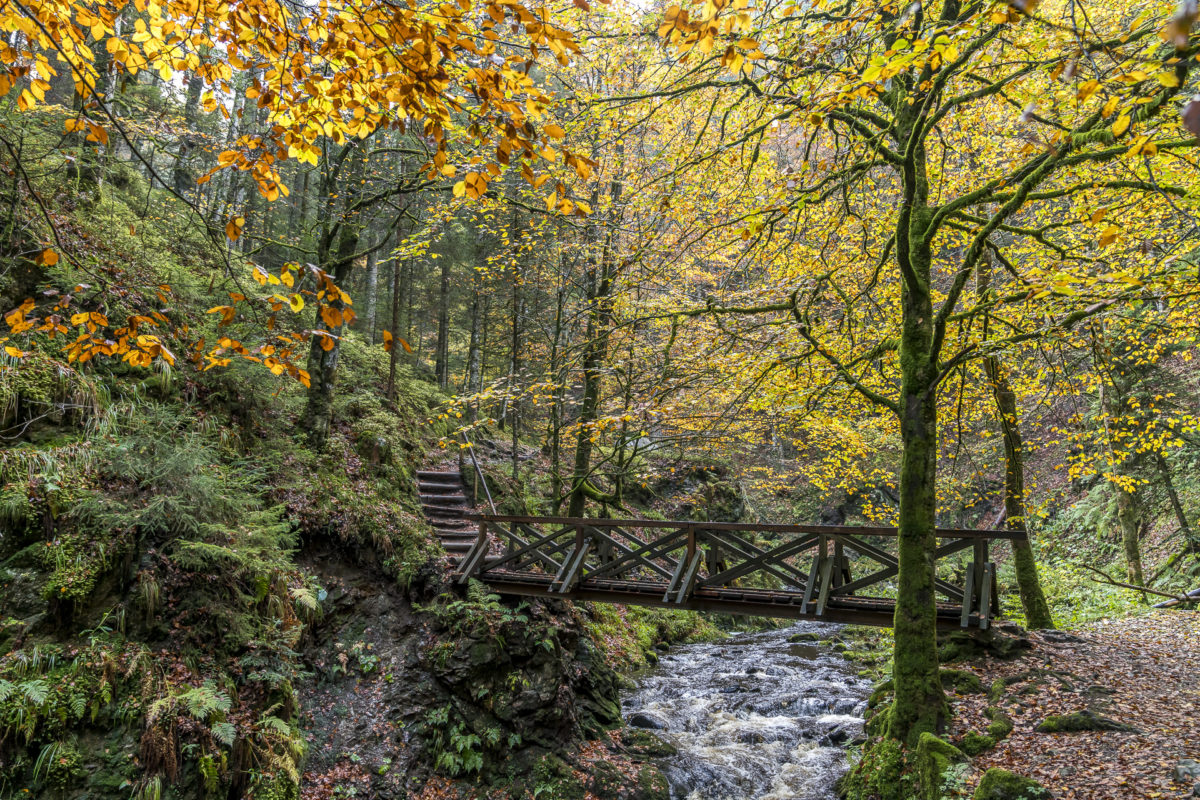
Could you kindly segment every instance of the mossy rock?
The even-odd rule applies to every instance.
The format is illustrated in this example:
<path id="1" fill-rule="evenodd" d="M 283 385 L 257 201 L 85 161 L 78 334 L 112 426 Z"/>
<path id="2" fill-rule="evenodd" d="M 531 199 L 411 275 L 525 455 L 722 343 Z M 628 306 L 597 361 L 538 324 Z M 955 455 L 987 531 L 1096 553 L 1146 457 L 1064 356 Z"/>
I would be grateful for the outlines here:
<path id="1" fill-rule="evenodd" d="M 877 737 L 881 736 L 886 732 L 891 710 L 891 703 L 889 703 L 877 706 L 868 717 L 865 722 L 864 729 L 868 736 Z"/>
<path id="2" fill-rule="evenodd" d="M 563 800 L 584 800 L 588 790 L 575 776 L 570 766 L 561 758 L 553 754 L 546 754 L 534 764 L 529 780 L 532 785 L 531 793 L 537 797 L 545 796 Z"/>
<path id="3" fill-rule="evenodd" d="M 1090 731 L 1139 732 L 1133 726 L 1100 716 L 1089 710 L 1081 710 L 1062 715 L 1049 715 L 1033 729 L 1041 733 L 1065 733 Z"/>
<path id="4" fill-rule="evenodd" d="M 913 800 L 911 776 L 906 774 L 907 766 L 903 750 L 899 742 L 889 738 L 871 740 L 865 745 L 860 760 L 838 783 L 837 793 L 844 800 Z"/>
<path id="5" fill-rule="evenodd" d="M 983 712 L 991 721 L 987 728 L 985 733 L 970 731 L 963 736 L 959 742 L 959 748 L 969 756 L 973 757 L 993 747 L 1011 733 L 1014 727 L 1011 719 L 999 709 L 994 707 L 990 707 Z"/>
<path id="6" fill-rule="evenodd" d="M 818 642 L 821 638 L 819 634 L 814 632 L 803 632 L 790 635 L 787 641 L 791 643 Z"/>
<path id="7" fill-rule="evenodd" d="M 657 758 L 673 756 L 678 752 L 675 746 L 646 730 L 627 728 L 622 732 L 622 742 L 626 749 L 636 755 L 652 758 Z"/>
<path id="8" fill-rule="evenodd" d="M 913 760 L 922 794 L 928 800 L 940 800 L 943 775 L 954 765 L 967 760 L 966 756 L 960 749 L 930 733 L 925 732 L 920 735 Z"/>
<path id="9" fill-rule="evenodd" d="M 638 800 L 670 800 L 670 790 L 668 782 L 662 772 L 656 767 L 652 765 L 646 765 L 639 771 L 637 780 L 638 786 Z"/>
<path id="10" fill-rule="evenodd" d="M 997 741 L 1007 737 L 1013 731 L 1014 725 L 1012 719 L 1006 714 L 998 708 L 991 707 L 985 710 L 985 714 L 991 721 L 987 729 L 988 735 Z"/>
<path id="11" fill-rule="evenodd" d="M 1003 660 L 1015 659 L 1032 647 L 1031 640 L 1022 636 L 1009 636 L 998 633 L 993 630 L 968 632 L 956 630 L 945 636 L 939 638 L 938 655 L 942 664 L 988 656 Z"/>
<path id="12" fill-rule="evenodd" d="M 985 751 L 990 749 L 995 746 L 996 740 L 990 736 L 973 731 L 968 731 L 961 739 L 958 744 L 959 747 L 967 756 L 974 757 Z"/>
<path id="13" fill-rule="evenodd" d="M 1050 797 L 1049 792 L 1035 781 L 1000 768 L 991 768 L 984 774 L 972 796 L 972 800 L 1039 800 Z"/>
<path id="14" fill-rule="evenodd" d="M 591 765 L 587 786 L 588 796 L 593 796 L 599 800 L 619 800 L 624 794 L 627 778 L 614 764 L 601 760 L 595 762 Z"/>
<path id="15" fill-rule="evenodd" d="M 974 673 L 959 669 L 941 669 L 940 674 L 943 687 L 952 687 L 958 694 L 974 694 L 983 692 L 982 682 Z"/>
<path id="16" fill-rule="evenodd" d="M 894 690 L 894 682 L 890 679 L 882 682 L 875 687 L 868 699 L 867 704 L 868 708 L 875 708 L 881 704 Z"/>

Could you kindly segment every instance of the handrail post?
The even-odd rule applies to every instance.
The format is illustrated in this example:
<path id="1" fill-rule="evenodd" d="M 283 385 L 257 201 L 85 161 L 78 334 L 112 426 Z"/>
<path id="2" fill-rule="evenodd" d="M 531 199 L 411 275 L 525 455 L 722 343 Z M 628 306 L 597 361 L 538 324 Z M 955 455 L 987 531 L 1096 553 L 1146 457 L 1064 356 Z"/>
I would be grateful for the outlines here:
<path id="1" fill-rule="evenodd" d="M 480 466 L 473 448 L 473 444 L 468 440 L 465 434 L 460 432 L 459 436 L 469 453 L 474 469 L 474 482 L 473 493 L 477 501 L 479 485 L 482 485 L 489 506 L 493 515 L 497 514 L 497 510 L 485 477 Z"/>

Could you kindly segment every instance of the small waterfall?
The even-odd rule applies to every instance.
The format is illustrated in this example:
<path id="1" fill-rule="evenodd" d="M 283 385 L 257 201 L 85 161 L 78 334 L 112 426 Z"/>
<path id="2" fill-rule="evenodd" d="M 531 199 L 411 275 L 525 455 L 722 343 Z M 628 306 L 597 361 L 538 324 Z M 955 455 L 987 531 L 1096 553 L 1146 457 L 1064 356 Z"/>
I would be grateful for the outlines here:
<path id="1" fill-rule="evenodd" d="M 637 689 L 624 698 L 623 711 L 629 724 L 651 729 L 678 749 L 678 754 L 659 763 L 671 786 L 672 800 L 823 800 L 833 797 L 832 785 L 845 768 L 844 743 L 861 735 L 865 700 L 872 685 L 838 654 L 810 644 L 788 642 L 795 634 L 809 632 L 825 637 L 835 635 L 838 626 L 807 622 L 782 630 L 738 635 L 717 643 L 680 646 L 661 657 L 659 666 L 642 677 Z"/>

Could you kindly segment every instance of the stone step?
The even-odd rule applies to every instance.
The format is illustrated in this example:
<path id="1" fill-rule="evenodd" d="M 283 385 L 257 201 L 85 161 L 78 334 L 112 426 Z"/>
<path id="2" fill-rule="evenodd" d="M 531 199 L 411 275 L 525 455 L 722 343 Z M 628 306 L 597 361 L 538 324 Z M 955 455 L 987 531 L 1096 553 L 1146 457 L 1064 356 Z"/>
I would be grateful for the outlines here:
<path id="1" fill-rule="evenodd" d="M 461 482 L 461 475 L 457 472 L 444 472 L 420 470 L 416 474 L 418 480 L 433 483 L 453 483 L 457 484 Z"/>
<path id="2" fill-rule="evenodd" d="M 473 541 L 478 538 L 478 533 L 467 530 L 461 531 L 437 531 L 438 538 L 443 541 Z"/>
<path id="3" fill-rule="evenodd" d="M 418 482 L 418 494 L 425 494 L 442 495 L 451 494 L 461 494 L 463 490 L 461 483 L 436 483 Z"/>
<path id="4" fill-rule="evenodd" d="M 458 494 L 420 494 L 419 497 L 422 503 L 426 505 L 444 505 L 455 504 L 466 505 L 466 496 L 460 493 Z"/>
<path id="5" fill-rule="evenodd" d="M 472 546 L 472 542 L 443 542 L 442 545 L 447 552 L 460 554 L 468 552 Z"/>
<path id="6" fill-rule="evenodd" d="M 435 517 L 461 519 L 467 513 L 467 509 L 463 507 L 435 506 L 423 505 L 423 511 L 427 517 Z"/>

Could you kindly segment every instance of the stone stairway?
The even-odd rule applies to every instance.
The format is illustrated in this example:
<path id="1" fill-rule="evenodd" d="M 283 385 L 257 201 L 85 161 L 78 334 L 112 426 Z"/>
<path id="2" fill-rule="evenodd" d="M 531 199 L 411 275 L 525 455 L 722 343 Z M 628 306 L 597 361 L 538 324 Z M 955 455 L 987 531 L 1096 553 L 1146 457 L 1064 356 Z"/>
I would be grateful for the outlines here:
<path id="1" fill-rule="evenodd" d="M 466 554 L 477 537 L 478 529 L 476 524 L 464 519 L 465 515 L 474 510 L 468 507 L 461 475 L 456 471 L 421 470 L 417 472 L 418 495 L 425 515 L 437 534 L 444 549 L 455 561 Z"/>

